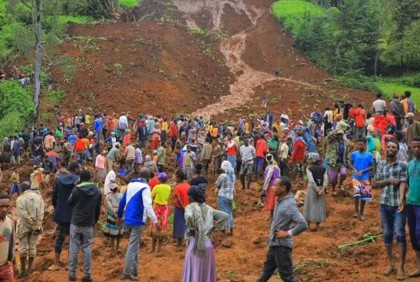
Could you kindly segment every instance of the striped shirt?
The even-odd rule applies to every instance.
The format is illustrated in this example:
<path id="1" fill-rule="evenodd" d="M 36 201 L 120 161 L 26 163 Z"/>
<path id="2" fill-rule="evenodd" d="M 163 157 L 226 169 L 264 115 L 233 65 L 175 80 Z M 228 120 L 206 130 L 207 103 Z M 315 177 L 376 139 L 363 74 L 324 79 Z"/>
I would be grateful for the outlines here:
<path id="1" fill-rule="evenodd" d="M 402 182 L 407 182 L 407 163 L 403 161 L 396 161 L 391 164 L 386 161 L 387 160 L 383 160 L 379 162 L 375 176 L 375 181 L 383 181 L 391 178 L 400 180 Z M 380 204 L 393 207 L 398 206 L 399 198 L 399 185 L 387 185 L 381 189 Z"/>

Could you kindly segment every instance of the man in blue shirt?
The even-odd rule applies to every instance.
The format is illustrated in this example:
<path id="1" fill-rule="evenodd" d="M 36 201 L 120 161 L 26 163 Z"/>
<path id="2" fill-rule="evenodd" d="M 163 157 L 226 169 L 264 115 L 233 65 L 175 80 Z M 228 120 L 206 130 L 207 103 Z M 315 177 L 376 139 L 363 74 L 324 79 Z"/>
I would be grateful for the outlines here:
<path id="1" fill-rule="evenodd" d="M 158 231 L 161 227 L 153 210 L 150 188 L 147 182 L 150 176 L 150 172 L 147 168 L 143 168 L 139 171 L 135 170 L 133 174 L 133 178 L 128 185 L 126 191 L 123 195 L 119 205 L 117 225 L 121 225 L 121 220 L 124 213 L 124 222 L 129 234 L 129 242 L 127 248 L 125 259 L 125 265 L 122 277 L 120 278 L 123 280 L 138 281 L 139 248 L 142 229 L 146 222 L 146 217 L 149 217 L 151 221 L 157 225 Z"/>
<path id="2" fill-rule="evenodd" d="M 353 171 L 353 177 L 352 181 L 354 190 L 355 210 L 354 218 L 355 216 L 364 222 L 365 218 L 363 214 L 364 210 L 365 202 L 372 200 L 372 196 L 370 180 L 370 171 L 374 169 L 374 160 L 372 154 L 366 151 L 366 145 L 367 143 L 366 138 L 359 138 L 356 144 L 357 151 L 353 152 L 350 157 L 350 166 Z"/>

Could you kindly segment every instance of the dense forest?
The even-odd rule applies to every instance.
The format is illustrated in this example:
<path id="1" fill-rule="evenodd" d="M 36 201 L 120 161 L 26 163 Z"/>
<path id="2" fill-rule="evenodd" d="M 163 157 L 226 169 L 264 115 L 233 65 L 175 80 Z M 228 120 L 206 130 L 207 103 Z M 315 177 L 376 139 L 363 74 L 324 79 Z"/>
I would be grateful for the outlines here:
<path id="1" fill-rule="evenodd" d="M 52 69 L 59 69 L 63 74 L 65 81 L 70 82 L 76 70 L 71 58 L 64 54 L 58 54 L 54 51 L 56 46 L 66 40 L 66 25 L 71 22 L 81 24 L 117 18 L 120 10 L 133 7 L 139 4 L 141 0 L 0 0 L 0 73 L 1 77 L 0 86 L 0 136 L 18 133 L 26 126 L 34 122 L 33 116 L 36 105 L 33 98 L 34 80 L 36 80 L 36 59 L 38 54 L 37 49 L 38 43 L 42 52 L 39 75 L 39 88 L 46 87 L 48 78 Z M 66 94 L 59 90 L 45 93 L 44 98 L 47 102 L 57 102 Z M 31 86 L 26 86 L 26 82 L 22 82 L 21 78 L 29 78 L 28 82 Z M 42 28 L 38 29 L 37 22 L 38 20 Z M 50 113 L 44 113 L 45 117 L 50 116 Z"/>
<path id="2" fill-rule="evenodd" d="M 369 77 L 394 77 L 385 85 L 391 87 L 397 84 L 420 88 L 420 35 L 420 0 L 309 0 L 305 1 L 293 0 L 285 0 L 274 3 L 273 12 L 287 29 L 291 30 L 294 37 L 296 47 L 307 54 L 320 67 L 342 79 L 350 87 L 376 91 L 380 91 L 377 86 L 381 86 L 382 80 L 375 84 L 371 83 Z"/>

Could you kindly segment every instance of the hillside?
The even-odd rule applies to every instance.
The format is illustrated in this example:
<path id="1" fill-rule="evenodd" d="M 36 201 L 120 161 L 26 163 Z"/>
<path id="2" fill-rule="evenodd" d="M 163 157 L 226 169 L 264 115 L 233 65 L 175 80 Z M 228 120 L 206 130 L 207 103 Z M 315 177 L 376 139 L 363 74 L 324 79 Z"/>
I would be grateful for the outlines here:
<path id="1" fill-rule="evenodd" d="M 64 84 L 60 71 L 54 72 L 58 86 L 68 93 L 60 107 L 63 114 L 74 114 L 80 107 L 92 112 L 102 110 L 106 113 L 128 111 L 164 115 L 182 113 L 212 117 L 218 120 L 236 121 L 239 116 L 254 116 L 264 113 L 260 105 L 263 91 L 269 94 L 269 109 L 277 113 L 286 112 L 294 118 L 301 118 L 303 113 L 309 114 L 315 104 L 325 107 L 338 100 L 370 104 L 375 96 L 371 93 L 348 89 L 342 86 L 295 49 L 291 35 L 283 29 L 270 12 L 272 0 L 216 0 L 174 1 L 143 0 L 142 5 L 123 17 L 121 22 L 68 26 L 69 39 L 58 48 L 57 52 L 72 56 L 77 66 L 76 76 L 69 82 Z M 387 281 L 381 274 L 385 259 L 381 239 L 375 243 L 339 252 L 339 245 L 359 240 L 365 233 L 380 233 L 377 202 L 366 207 L 367 221 L 360 222 L 352 218 L 353 208 L 352 198 L 333 198 L 327 195 L 329 218 L 318 233 L 308 231 L 295 239 L 294 257 L 300 281 Z M 238 209 L 235 215 L 236 231 L 232 238 L 224 239 L 221 234 L 215 234 L 216 256 L 219 281 L 256 281 L 261 271 L 266 252 L 266 241 L 268 230 L 267 213 L 254 206 L 258 197 L 257 184 L 253 183 L 252 189 L 245 192 L 239 191 L 237 197 Z M 184 252 L 176 252 L 171 243 L 164 247 L 165 255 L 159 258 L 147 253 L 150 241 L 145 230 L 146 248 L 142 248 L 139 274 L 142 281 L 181 281 Z M 111 255 L 106 240 L 99 233 L 94 243 L 92 273 L 94 281 L 119 281 L 123 265 L 124 254 Z M 51 272 L 46 270 L 53 260 L 53 224 L 48 220 L 48 227 L 40 246 L 42 259 L 37 259 L 35 273 L 28 281 L 50 282 L 64 280 L 68 273 L 64 271 Z M 211 184 L 208 193 L 208 203 L 216 206 Z M 273 74 L 277 65 L 282 69 L 282 77 L 276 78 Z M 407 268 L 412 268 L 413 255 L 410 248 Z M 44 111 L 51 110 L 53 105 L 43 103 Z M 124 251 L 127 239 L 121 244 Z M 280 281 L 273 277 L 272 281 Z"/>
<path id="2" fill-rule="evenodd" d="M 59 87 L 69 93 L 61 107 L 63 113 L 71 113 L 80 108 L 100 109 L 107 113 L 125 111 L 159 114 L 190 113 L 208 116 L 244 105 L 245 109 L 234 113 L 246 115 L 248 111 L 259 112 L 259 107 L 251 108 L 260 103 L 261 89 L 268 92 L 275 110 L 280 110 L 276 101 L 281 101 L 281 110 L 289 110 L 292 117 L 300 108 L 309 113 L 311 107 L 306 103 L 297 103 L 295 98 L 313 97 L 317 104 L 327 105 L 338 99 L 371 102 L 372 94 L 343 88 L 336 83 L 326 73 L 315 66 L 304 56 L 294 49 L 292 38 L 270 14 L 271 1 L 241 1 L 235 4 L 229 1 L 195 1 L 193 5 L 183 1 L 166 2 L 147 0 L 139 8 L 135 8 L 132 16 L 127 15 L 127 21 L 136 18 L 136 22 L 101 23 L 86 25 L 70 25 L 68 29 L 69 39 L 57 50 L 72 57 L 78 69 L 70 83 L 65 84 L 59 71 L 55 72 Z M 275 79 L 273 72 L 278 64 L 283 73 L 281 78 Z M 218 104 L 213 104 L 223 97 Z"/>

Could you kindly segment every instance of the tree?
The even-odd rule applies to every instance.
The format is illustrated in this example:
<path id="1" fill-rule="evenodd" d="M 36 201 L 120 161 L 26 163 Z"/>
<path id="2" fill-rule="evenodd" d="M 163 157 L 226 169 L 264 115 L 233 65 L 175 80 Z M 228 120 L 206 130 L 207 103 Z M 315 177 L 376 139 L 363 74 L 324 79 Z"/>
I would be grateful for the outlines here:
<path id="1" fill-rule="evenodd" d="M 41 79 L 42 57 L 42 29 L 43 7 L 43 0 L 35 0 L 36 8 L 36 22 L 35 20 L 36 26 L 35 32 L 36 42 L 36 47 L 35 76 L 34 78 L 35 80 L 34 111 L 34 120 L 37 121 L 39 117 L 40 104 L 41 88 Z"/>

